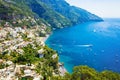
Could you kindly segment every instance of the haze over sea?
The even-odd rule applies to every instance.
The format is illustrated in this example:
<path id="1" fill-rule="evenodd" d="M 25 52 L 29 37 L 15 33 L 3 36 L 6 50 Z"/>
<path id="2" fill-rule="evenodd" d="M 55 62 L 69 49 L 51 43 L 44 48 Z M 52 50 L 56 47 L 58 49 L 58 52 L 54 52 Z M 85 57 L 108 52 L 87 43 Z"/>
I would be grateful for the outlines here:
<path id="1" fill-rule="evenodd" d="M 80 24 L 70 27 L 63 28 L 61 29 L 57 29 L 53 31 L 53 32 L 46 42 L 47 45 L 52 48 L 59 52 L 58 53 L 60 57 L 60 62 L 64 62 L 64 65 L 68 72 L 72 72 L 72 68 L 75 66 L 82 65 L 87 65 L 91 67 L 96 69 L 98 71 L 107 70 L 111 70 L 116 72 L 120 72 L 120 20 L 119 18 L 115 19 L 111 18 L 112 19 L 104 19 L 104 21 L 102 22 L 89 22 Z"/>

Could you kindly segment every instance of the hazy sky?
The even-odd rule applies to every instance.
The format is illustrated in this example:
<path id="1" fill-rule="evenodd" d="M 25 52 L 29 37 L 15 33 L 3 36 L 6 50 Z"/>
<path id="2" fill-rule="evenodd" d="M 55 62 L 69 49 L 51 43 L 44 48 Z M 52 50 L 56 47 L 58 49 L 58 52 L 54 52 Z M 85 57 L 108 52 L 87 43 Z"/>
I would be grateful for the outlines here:
<path id="1" fill-rule="evenodd" d="M 120 18 L 120 0 L 65 0 L 68 2 L 72 5 L 74 5 L 87 10 L 90 12 L 91 12 L 101 17 L 112 17 L 110 18 L 114 17 L 117 18 L 115 17 Z"/>

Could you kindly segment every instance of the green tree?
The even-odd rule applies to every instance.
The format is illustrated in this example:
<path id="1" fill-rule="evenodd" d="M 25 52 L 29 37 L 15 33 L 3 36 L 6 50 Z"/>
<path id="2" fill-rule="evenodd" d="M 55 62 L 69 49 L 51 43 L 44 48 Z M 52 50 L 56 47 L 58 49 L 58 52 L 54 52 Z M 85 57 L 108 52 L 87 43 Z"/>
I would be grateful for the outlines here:
<path id="1" fill-rule="evenodd" d="M 74 66 L 72 77 L 72 79 L 81 80 L 100 80 L 99 76 L 98 75 L 98 71 L 97 73 L 94 69 L 87 67 L 89 66 L 76 66 L 75 68 Z"/>
<path id="2" fill-rule="evenodd" d="M 104 71 L 100 73 L 101 80 L 120 80 L 120 74 L 110 71 Z"/>

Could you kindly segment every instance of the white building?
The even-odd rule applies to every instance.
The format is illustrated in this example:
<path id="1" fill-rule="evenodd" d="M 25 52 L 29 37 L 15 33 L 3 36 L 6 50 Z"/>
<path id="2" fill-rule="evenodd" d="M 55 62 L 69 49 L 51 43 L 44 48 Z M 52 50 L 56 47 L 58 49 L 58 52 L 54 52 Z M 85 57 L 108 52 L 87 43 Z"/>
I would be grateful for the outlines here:
<path id="1" fill-rule="evenodd" d="M 39 49 L 41 50 L 38 50 L 39 58 L 43 58 L 44 56 L 43 52 L 44 54 L 44 50 L 43 49 Z"/>

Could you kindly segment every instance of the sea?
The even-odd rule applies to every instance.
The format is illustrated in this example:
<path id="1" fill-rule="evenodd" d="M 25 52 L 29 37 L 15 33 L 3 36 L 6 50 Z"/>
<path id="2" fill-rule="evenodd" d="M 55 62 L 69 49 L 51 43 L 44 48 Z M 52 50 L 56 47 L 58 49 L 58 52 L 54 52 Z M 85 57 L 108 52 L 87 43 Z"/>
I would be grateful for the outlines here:
<path id="1" fill-rule="evenodd" d="M 65 68 L 66 68 L 69 73 L 72 73 L 73 69 L 74 66 L 85 65 L 95 69 L 95 70 L 100 72 L 104 70 L 110 70 L 116 72 L 120 72 L 120 18 L 110 18 L 108 19 L 104 19 L 104 21 L 100 22 L 92 22 L 94 21 L 78 24 L 79 25 L 70 26 L 60 29 L 58 29 L 54 30 L 50 36 L 46 41 L 46 45 L 53 49 L 57 51 L 59 56 L 59 61 L 64 63 Z"/>

